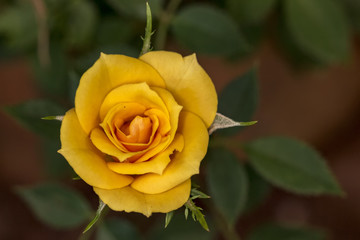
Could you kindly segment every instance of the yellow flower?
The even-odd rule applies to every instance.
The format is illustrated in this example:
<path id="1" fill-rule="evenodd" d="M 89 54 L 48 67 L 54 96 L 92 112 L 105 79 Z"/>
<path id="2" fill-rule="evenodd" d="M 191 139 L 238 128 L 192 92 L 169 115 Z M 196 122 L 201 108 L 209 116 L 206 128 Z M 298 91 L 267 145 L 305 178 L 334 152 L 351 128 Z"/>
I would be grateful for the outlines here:
<path id="1" fill-rule="evenodd" d="M 189 197 L 191 186 L 190 176 L 198 173 L 200 163 L 207 151 L 209 135 L 208 129 L 214 119 L 217 108 L 217 94 L 210 78 L 197 62 L 195 55 L 184 57 L 174 52 L 152 51 L 137 59 L 121 55 L 101 55 L 100 59 L 83 75 L 76 93 L 75 108 L 68 111 L 63 120 L 61 128 L 61 139 L 62 147 L 59 151 L 66 159 L 78 175 L 88 184 L 92 186 L 102 201 L 115 211 L 137 212 L 149 216 L 154 212 L 169 212 L 182 206 Z"/>

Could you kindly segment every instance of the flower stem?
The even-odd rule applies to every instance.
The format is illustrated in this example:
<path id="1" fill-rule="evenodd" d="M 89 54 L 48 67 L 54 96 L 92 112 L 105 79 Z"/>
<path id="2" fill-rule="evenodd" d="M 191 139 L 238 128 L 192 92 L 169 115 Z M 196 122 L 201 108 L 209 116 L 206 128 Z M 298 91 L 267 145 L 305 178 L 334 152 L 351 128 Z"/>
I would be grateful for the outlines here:
<path id="1" fill-rule="evenodd" d="M 152 32 L 152 16 L 150 7 L 147 1 L 146 3 L 146 11 L 147 21 L 145 31 L 145 35 L 143 41 L 143 46 L 141 51 L 140 56 L 150 51 L 151 49 L 151 37 L 153 33 Z"/>
<path id="2" fill-rule="evenodd" d="M 47 67 L 50 63 L 49 42 L 49 32 L 47 24 L 47 11 L 46 6 L 43 0 L 33 0 L 31 1 L 35 9 L 35 14 L 37 22 L 38 27 L 37 46 L 37 52 L 40 63 L 42 67 Z"/>
<path id="3" fill-rule="evenodd" d="M 164 48 L 166 42 L 168 29 L 175 12 L 179 6 L 182 0 L 170 0 L 170 1 L 166 9 L 162 11 L 160 15 L 159 24 L 156 36 L 155 43 L 155 49 L 160 50 Z"/>
<path id="4" fill-rule="evenodd" d="M 235 227 L 229 224 L 225 218 L 223 217 L 221 213 L 219 213 L 213 206 L 209 209 L 211 209 L 211 212 L 214 217 L 215 225 L 222 234 L 225 240 L 241 240 L 240 236 L 239 235 L 236 231 Z"/>

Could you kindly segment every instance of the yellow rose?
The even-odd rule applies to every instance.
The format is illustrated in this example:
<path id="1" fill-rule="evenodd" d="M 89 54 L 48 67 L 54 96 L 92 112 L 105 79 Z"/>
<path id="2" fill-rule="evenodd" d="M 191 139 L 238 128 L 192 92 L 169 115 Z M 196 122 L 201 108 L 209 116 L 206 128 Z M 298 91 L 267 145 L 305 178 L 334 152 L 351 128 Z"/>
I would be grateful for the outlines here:
<path id="1" fill-rule="evenodd" d="M 199 166 L 207 151 L 209 135 L 208 130 L 214 119 L 217 108 L 217 95 L 212 81 L 196 60 L 195 55 L 184 57 L 176 53 L 163 51 L 152 51 L 137 59 L 121 55 L 101 55 L 100 59 L 82 76 L 75 98 L 75 108 L 68 111 L 64 117 L 61 128 L 61 153 L 80 177 L 88 184 L 92 186 L 102 201 L 115 211 L 138 212 L 150 217 L 153 212 L 169 212 L 182 206 L 189 198 L 191 187 L 190 177 L 199 172 Z"/>

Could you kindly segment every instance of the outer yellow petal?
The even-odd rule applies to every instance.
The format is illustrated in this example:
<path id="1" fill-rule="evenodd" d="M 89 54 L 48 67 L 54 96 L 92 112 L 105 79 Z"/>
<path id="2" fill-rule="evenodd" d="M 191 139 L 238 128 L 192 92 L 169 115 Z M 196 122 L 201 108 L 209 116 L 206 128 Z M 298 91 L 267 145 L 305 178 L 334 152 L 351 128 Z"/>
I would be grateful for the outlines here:
<path id="1" fill-rule="evenodd" d="M 106 190 L 98 188 L 94 188 L 95 192 L 103 202 L 107 204 L 110 208 L 116 211 L 137 212 L 141 213 L 148 217 L 153 213 L 156 212 L 166 213 L 179 208 L 185 204 L 189 197 L 191 188 L 191 180 L 189 179 L 184 182 L 166 192 L 158 194 L 145 194 L 137 191 L 129 187 L 118 189 L 110 190 Z"/>
<path id="2" fill-rule="evenodd" d="M 66 114 L 62 122 L 60 138 L 61 138 L 62 148 L 59 153 L 63 155 L 74 170 L 85 182 L 92 186 L 108 189 L 120 188 L 128 185 L 133 181 L 133 177 L 122 175 L 115 173 L 108 168 L 104 159 L 104 155 L 99 152 L 92 144 L 87 135 L 82 129 L 81 127 L 74 109 L 70 109 Z"/>
<path id="3" fill-rule="evenodd" d="M 159 51 L 152 51 L 141 56 L 140 59 L 152 65 L 160 74 L 166 83 L 166 87 L 174 96 L 177 102 L 185 108 L 183 109 L 193 112 L 202 118 L 208 128 L 212 124 L 217 110 L 217 95 L 213 84 L 210 78 L 200 65 L 198 63 L 195 54 L 183 58 L 181 55 L 173 52 Z"/>
<path id="4" fill-rule="evenodd" d="M 164 151 L 159 154 L 148 161 L 142 162 L 129 163 L 109 162 L 107 164 L 109 168 L 115 172 L 122 174 L 126 174 L 130 175 L 135 174 L 143 174 L 151 172 L 158 174 L 162 174 L 162 173 L 170 161 L 170 156 L 175 150 L 182 151 L 184 144 L 184 140 L 181 134 L 177 134 L 177 135 L 171 145 Z"/>
<path id="5" fill-rule="evenodd" d="M 189 178 L 193 175 L 198 173 L 200 164 L 207 151 L 209 137 L 206 126 L 198 116 L 190 112 L 182 111 L 180 115 L 179 126 L 178 132 L 182 134 L 184 138 L 184 149 L 180 152 L 176 153 L 162 175 L 150 173 L 137 177 L 131 185 L 131 187 L 141 192 L 149 194 L 157 194 L 168 190 Z"/>
<path id="6" fill-rule="evenodd" d="M 164 87 L 165 85 L 163 80 L 157 72 L 149 65 L 140 60 L 122 55 L 111 55 L 101 54 L 101 56 L 90 69 L 87 70 L 81 78 L 79 86 L 76 93 L 75 102 L 75 106 L 80 123 L 87 135 L 99 123 L 99 119 L 98 115 L 100 107 L 106 95 L 113 89 L 124 84 L 145 82 L 150 86 Z"/>

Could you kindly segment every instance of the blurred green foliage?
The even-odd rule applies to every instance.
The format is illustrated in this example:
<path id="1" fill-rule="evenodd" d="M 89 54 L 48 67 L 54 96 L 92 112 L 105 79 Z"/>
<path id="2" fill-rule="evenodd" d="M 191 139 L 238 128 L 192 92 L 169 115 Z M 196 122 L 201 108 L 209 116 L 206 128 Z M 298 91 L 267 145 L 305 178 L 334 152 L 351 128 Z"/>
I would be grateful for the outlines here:
<path id="1" fill-rule="evenodd" d="M 290 138 L 273 136 L 271 137 L 260 138 L 247 143 L 243 147 L 249 158 L 251 164 L 257 172 L 274 185 L 289 191 L 299 194 L 315 195 L 324 194 L 330 194 L 339 195 L 344 194 L 329 170 L 324 159 L 313 149 L 302 142 Z"/>
<path id="2" fill-rule="evenodd" d="M 207 184 L 209 189 L 209 193 L 212 197 L 215 205 L 228 221 L 230 225 L 234 225 L 239 216 L 243 211 L 247 201 L 248 185 L 248 178 L 245 170 L 243 164 L 241 164 L 233 153 L 222 149 L 215 149 L 208 153 L 207 178 Z"/>
<path id="3" fill-rule="evenodd" d="M 297 47 L 307 55 L 322 63 L 332 63 L 342 61 L 348 59 L 350 52 L 350 35 L 348 21 L 344 12 L 340 5 L 336 1 L 328 0 L 319 0 L 315 1 L 311 0 L 294 0 L 290 1 L 285 1 L 283 6 L 284 18 L 283 20 L 292 39 Z"/>
<path id="4" fill-rule="evenodd" d="M 21 104 L 6 107 L 5 110 L 7 113 L 14 117 L 25 127 L 38 134 L 54 139 L 59 139 L 59 132 L 61 123 L 58 121 L 45 121 L 40 118 L 45 116 L 56 115 L 64 115 L 65 109 L 59 105 L 51 101 L 38 99 L 40 100 L 33 100 L 25 102 Z"/>
<path id="5" fill-rule="evenodd" d="M 92 212 L 89 204 L 82 195 L 67 187 L 58 184 L 50 183 L 45 183 L 34 186 L 18 188 L 16 191 L 28 204 L 39 219 L 45 223 L 57 229 L 67 229 L 77 227 L 90 219 Z"/>
<path id="6" fill-rule="evenodd" d="M 164 11 L 167 1 L 159 0 L 149 0 L 156 23 L 163 20 L 165 15 L 172 28 L 168 33 L 174 41 L 191 50 L 200 53 L 234 58 L 245 57 L 252 53 L 261 42 L 271 33 L 280 36 L 279 47 L 283 49 L 285 54 L 292 55 L 294 59 L 299 58 L 295 55 L 306 56 L 306 61 L 302 61 L 303 64 L 319 64 L 324 65 L 346 61 L 350 57 L 351 49 L 351 34 L 360 30 L 360 5 L 358 0 L 321 0 L 317 1 L 307 0 L 255 0 L 249 1 L 243 0 L 205 1 L 183 1 L 179 9 L 168 15 Z M 0 57 L 26 53 L 33 58 L 37 58 L 37 40 L 43 31 L 43 27 L 40 22 L 44 22 L 48 32 L 47 38 L 51 49 L 58 48 L 65 53 L 66 61 L 73 67 L 75 62 L 88 57 L 92 52 L 106 51 L 113 53 L 125 53 L 132 52 L 141 45 L 140 37 L 143 33 L 143 25 L 145 21 L 144 0 L 111 0 L 101 1 L 79 0 L 52 0 L 30 1 L 18 0 L 16 1 L 4 1 L 0 6 Z M 82 61 L 79 70 L 80 74 L 86 69 Z M 296 49 L 292 51 L 283 47 L 284 43 Z M 31 2 L 43 3 L 44 7 L 37 7 Z M 280 25 L 280 29 L 281 34 L 276 33 Z"/>
<path id="7" fill-rule="evenodd" d="M 218 111 L 228 117 L 240 121 L 249 121 L 253 120 L 253 116 L 256 110 L 258 103 L 258 91 L 259 93 L 258 85 L 257 70 L 255 66 L 247 72 L 231 81 L 220 94 L 219 98 Z M 219 131 L 219 134 L 233 135 L 239 132 L 243 127 L 232 129 L 224 129 Z"/>
<path id="8" fill-rule="evenodd" d="M 116 218 L 111 218 L 109 219 L 104 221 L 104 222 L 99 228 L 96 235 L 96 239 L 99 240 L 114 240 L 121 239 L 132 240 L 136 240 L 141 239 L 141 235 L 136 227 L 130 222 L 124 219 Z"/>
<path id="9" fill-rule="evenodd" d="M 242 36 L 240 30 L 232 19 L 221 10 L 210 6 L 197 4 L 189 6 L 181 10 L 177 16 L 173 19 L 172 28 L 175 37 L 178 41 L 188 47 L 190 50 L 201 53 L 223 56 L 233 56 L 242 52 L 246 52 L 247 48 L 247 44 Z"/>

